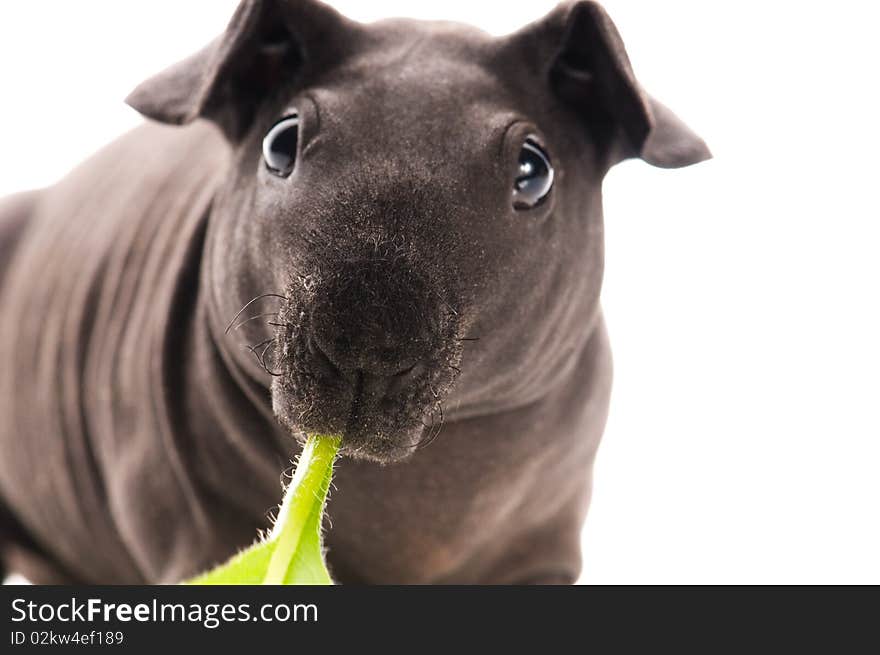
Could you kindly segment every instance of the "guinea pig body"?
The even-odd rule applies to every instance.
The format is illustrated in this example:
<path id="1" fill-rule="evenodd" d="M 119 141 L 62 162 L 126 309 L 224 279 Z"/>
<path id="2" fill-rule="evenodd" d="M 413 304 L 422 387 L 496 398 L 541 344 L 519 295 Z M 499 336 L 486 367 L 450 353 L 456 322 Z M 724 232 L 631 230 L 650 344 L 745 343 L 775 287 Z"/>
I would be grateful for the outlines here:
<path id="1" fill-rule="evenodd" d="M 174 583 L 218 563 L 251 542 L 279 500 L 281 478 L 307 432 L 338 433 L 344 438 L 329 505 L 328 558 L 333 578 L 344 583 L 573 583 L 580 571 L 580 532 L 589 501 L 593 461 L 607 416 L 612 362 L 599 302 L 603 265 L 601 182 L 610 165 L 634 155 L 661 166 L 684 166 L 709 156 L 702 141 L 637 85 L 615 29 L 598 4 L 570 2 L 522 31 L 499 39 L 458 25 L 404 21 L 357 25 L 313 0 L 244 0 L 222 38 L 138 88 L 128 102 L 153 120 L 112 143 L 50 189 L 14 197 L 0 206 L 0 550 L 5 566 L 37 582 Z"/>
<path id="2" fill-rule="evenodd" d="M 3 287 L 4 316 L 0 317 L 5 366 L 0 374 L 0 450 L 0 488 L 4 503 L 21 526 L 4 546 L 7 566 L 37 582 L 172 583 L 220 561 L 253 539 L 278 501 L 281 475 L 296 452 L 296 442 L 274 419 L 268 390 L 235 363 L 225 350 L 241 347 L 209 325 L 203 255 L 213 195 L 228 157 L 227 147 L 212 126 L 200 123 L 181 129 L 150 125 L 139 128 L 89 160 L 58 186 L 29 202 L 27 234 L 18 240 Z M 326 541 L 331 569 L 340 582 L 429 582 L 573 580 L 579 567 L 579 529 L 589 485 L 587 474 L 604 422 L 610 378 L 608 349 L 602 325 L 597 323 L 587 349 L 563 372 L 553 392 L 529 406 L 445 422 L 437 439 L 403 463 L 387 465 L 346 459 L 339 462 L 328 510 L 333 526 Z"/>

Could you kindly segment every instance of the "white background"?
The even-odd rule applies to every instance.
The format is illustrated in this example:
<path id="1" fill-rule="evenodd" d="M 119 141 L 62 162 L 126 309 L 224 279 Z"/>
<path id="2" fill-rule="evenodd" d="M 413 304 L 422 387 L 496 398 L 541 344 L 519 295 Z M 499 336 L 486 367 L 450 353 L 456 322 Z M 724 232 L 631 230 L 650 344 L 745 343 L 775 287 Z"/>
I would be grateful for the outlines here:
<path id="1" fill-rule="evenodd" d="M 663 172 L 633 160 L 616 168 L 606 181 L 607 273 L 604 301 L 616 357 L 616 378 L 611 417 L 597 464 L 594 501 L 584 535 L 585 583 L 880 583 L 880 312 L 878 306 L 880 215 L 878 208 L 878 40 L 870 3 L 650 1 L 609 0 L 604 4 L 620 28 L 641 81 L 707 139 L 717 159 L 690 169 Z M 236 3 L 232 0 L 3 2 L 0 11 L 0 194 L 51 183 L 93 150 L 140 120 L 120 100 L 142 79 L 196 49 L 222 30 Z M 553 2 L 335 0 L 331 3 L 353 18 L 367 20 L 394 15 L 464 20 L 498 34 L 510 31 L 551 9 Z"/>

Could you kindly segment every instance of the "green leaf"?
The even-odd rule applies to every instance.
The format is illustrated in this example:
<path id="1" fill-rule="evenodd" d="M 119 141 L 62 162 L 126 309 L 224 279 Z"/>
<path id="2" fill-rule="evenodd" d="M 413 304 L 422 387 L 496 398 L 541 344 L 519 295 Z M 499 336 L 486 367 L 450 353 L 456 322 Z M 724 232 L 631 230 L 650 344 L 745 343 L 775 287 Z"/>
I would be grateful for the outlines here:
<path id="1" fill-rule="evenodd" d="M 187 581 L 183 584 L 198 585 L 257 585 L 262 584 L 268 564 L 274 548 L 274 543 L 270 541 L 263 541 L 255 544 L 233 557 L 226 563 L 208 572 Z"/>
<path id="2" fill-rule="evenodd" d="M 321 537 L 321 525 L 324 507 L 333 472 L 333 465 L 341 441 L 341 437 L 312 435 L 307 441 L 299 460 L 291 483 L 287 489 L 274 526 L 268 537 L 233 557 L 226 563 L 185 583 L 199 585 L 241 584 L 245 585 L 268 584 L 302 584 L 327 585 L 332 583 L 324 561 Z"/>

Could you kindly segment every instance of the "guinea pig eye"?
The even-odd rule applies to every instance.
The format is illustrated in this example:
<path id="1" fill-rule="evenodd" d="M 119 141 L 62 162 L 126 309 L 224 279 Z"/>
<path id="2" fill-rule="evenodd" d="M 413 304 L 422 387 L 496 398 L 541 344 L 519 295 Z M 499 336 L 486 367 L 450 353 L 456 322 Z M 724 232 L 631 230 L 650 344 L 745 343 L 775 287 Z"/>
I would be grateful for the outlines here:
<path id="1" fill-rule="evenodd" d="M 297 113 L 279 120 L 268 132 L 263 140 L 262 146 L 263 158 L 269 171 L 278 176 L 285 177 L 291 173 L 295 164 L 297 151 L 299 119 Z"/>
<path id="2" fill-rule="evenodd" d="M 554 179 L 554 171 L 547 154 L 537 143 L 534 139 L 528 138 L 523 146 L 519 158 L 519 166 L 513 190 L 513 198 L 514 208 L 518 210 L 530 209 L 536 207 L 549 195 Z"/>

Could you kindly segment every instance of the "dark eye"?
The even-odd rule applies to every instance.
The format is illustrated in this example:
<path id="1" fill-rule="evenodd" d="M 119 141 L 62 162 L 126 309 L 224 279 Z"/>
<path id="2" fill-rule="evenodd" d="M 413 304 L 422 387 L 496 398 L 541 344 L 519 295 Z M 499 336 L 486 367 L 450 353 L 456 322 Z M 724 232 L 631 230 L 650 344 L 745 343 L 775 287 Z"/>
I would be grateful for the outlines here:
<path id="1" fill-rule="evenodd" d="M 264 137 L 262 147 L 264 161 L 269 171 L 278 176 L 285 177 L 291 173 L 295 164 L 297 151 L 299 118 L 297 114 L 293 114 L 282 119 L 275 124 Z"/>
<path id="2" fill-rule="evenodd" d="M 514 185 L 513 196 L 514 208 L 520 210 L 530 209 L 537 206 L 549 195 L 554 179 L 554 172 L 548 156 L 533 138 L 528 138 L 524 144 L 520 153 L 518 170 Z"/>

